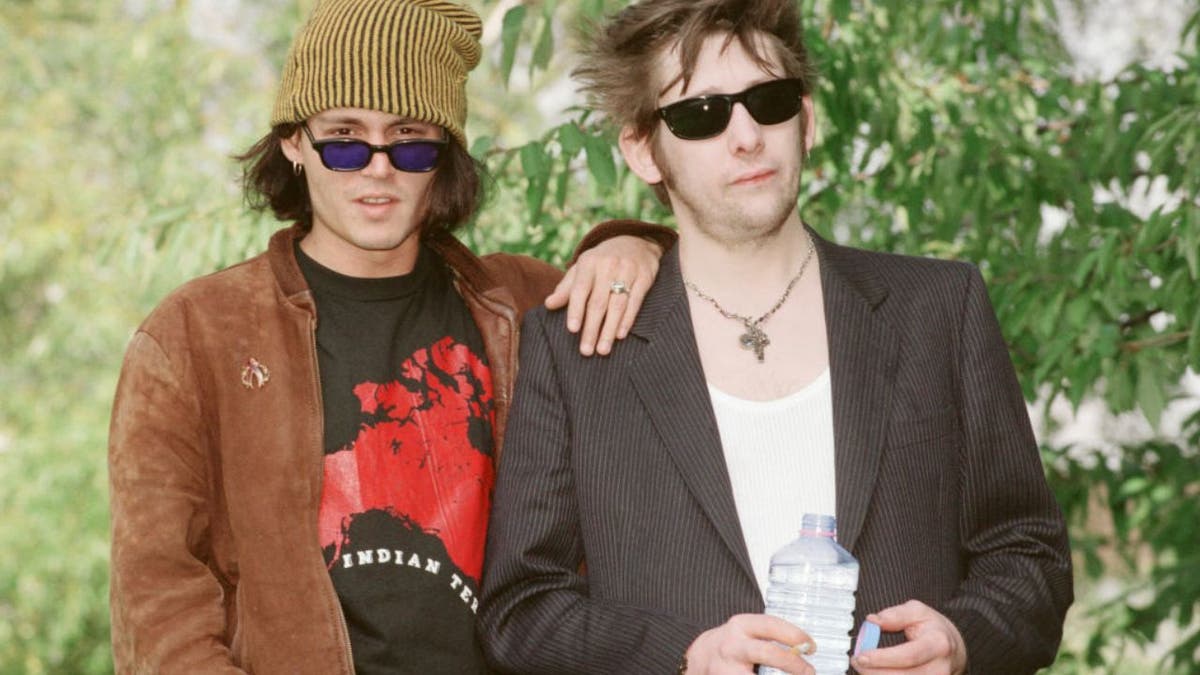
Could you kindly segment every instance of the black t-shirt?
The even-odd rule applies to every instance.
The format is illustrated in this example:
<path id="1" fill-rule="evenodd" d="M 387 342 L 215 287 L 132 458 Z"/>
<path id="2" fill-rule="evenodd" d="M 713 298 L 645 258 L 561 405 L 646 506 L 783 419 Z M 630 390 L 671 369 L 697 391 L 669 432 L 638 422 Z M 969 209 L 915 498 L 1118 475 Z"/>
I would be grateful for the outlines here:
<path id="1" fill-rule="evenodd" d="M 423 246 L 413 272 L 400 277 L 369 279 L 347 277 L 319 265 L 296 247 L 297 258 L 316 299 L 318 360 L 324 412 L 324 479 L 319 518 L 320 543 L 346 619 L 357 673 L 465 674 L 487 672 L 474 627 L 486 529 L 494 478 L 492 436 L 494 413 L 491 377 L 480 335 L 442 260 Z"/>

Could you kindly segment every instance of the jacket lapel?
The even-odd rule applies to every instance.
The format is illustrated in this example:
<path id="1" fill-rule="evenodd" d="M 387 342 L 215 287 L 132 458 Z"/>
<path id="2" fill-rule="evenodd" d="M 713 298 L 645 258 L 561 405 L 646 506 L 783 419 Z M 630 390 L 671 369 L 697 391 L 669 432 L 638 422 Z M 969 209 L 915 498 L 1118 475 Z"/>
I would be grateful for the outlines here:
<path id="1" fill-rule="evenodd" d="M 640 338 L 635 355 L 629 360 L 628 371 L 633 387 L 686 484 L 750 580 L 754 577 L 737 513 L 719 434 L 696 343 L 679 265 L 678 248 L 674 247 L 664 255 L 657 280 L 648 294 L 630 335 Z"/>
<path id="2" fill-rule="evenodd" d="M 503 450 L 503 439 L 514 390 L 518 350 L 519 322 L 518 305 L 512 291 L 492 277 L 480 259 L 453 236 L 441 230 L 432 230 L 422 239 L 448 266 L 456 289 L 463 300 L 482 338 L 491 375 L 494 410 L 493 435 L 493 465 L 499 467 Z"/>
<path id="3" fill-rule="evenodd" d="M 834 429 L 838 541 L 848 550 L 852 550 L 862 528 L 874 488 L 888 418 L 901 335 L 876 311 L 886 298 L 887 289 L 875 274 L 866 254 L 824 241 L 814 235 L 821 266 L 829 353 Z"/>
<path id="4" fill-rule="evenodd" d="M 821 264 L 822 289 L 825 307 L 833 404 L 838 535 L 839 542 L 851 551 L 861 531 L 873 492 L 885 436 L 901 335 L 877 311 L 887 296 L 887 288 L 875 274 L 864 253 L 827 242 L 811 231 Z M 720 439 L 696 344 L 679 266 L 677 247 L 664 255 L 658 279 L 647 296 L 631 334 L 642 340 L 629 364 L 629 376 L 641 402 L 691 492 L 749 578 L 754 579 L 736 509 Z"/>

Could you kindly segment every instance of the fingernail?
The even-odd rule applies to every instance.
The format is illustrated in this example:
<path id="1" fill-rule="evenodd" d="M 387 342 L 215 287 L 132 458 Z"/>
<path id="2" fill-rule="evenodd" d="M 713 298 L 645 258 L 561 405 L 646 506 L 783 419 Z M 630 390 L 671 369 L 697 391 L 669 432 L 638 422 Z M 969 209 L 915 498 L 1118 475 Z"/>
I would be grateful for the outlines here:
<path id="1" fill-rule="evenodd" d="M 601 341 L 598 346 L 598 351 L 603 353 L 607 353 L 611 350 L 612 344 L 608 341 Z"/>
<path id="2" fill-rule="evenodd" d="M 816 645 L 811 642 L 804 642 L 792 646 L 790 650 L 795 654 L 803 656 L 807 656 L 813 654 L 816 650 Z"/>

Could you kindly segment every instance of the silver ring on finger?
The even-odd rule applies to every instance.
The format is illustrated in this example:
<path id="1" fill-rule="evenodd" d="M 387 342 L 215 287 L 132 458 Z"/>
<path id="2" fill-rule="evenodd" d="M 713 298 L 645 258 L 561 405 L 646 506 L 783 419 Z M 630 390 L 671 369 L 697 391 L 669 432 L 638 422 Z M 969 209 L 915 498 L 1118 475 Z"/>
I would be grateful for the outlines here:
<path id="1" fill-rule="evenodd" d="M 616 295 L 629 294 L 629 289 L 623 281 L 618 280 L 612 282 L 610 285 L 610 292 Z"/>

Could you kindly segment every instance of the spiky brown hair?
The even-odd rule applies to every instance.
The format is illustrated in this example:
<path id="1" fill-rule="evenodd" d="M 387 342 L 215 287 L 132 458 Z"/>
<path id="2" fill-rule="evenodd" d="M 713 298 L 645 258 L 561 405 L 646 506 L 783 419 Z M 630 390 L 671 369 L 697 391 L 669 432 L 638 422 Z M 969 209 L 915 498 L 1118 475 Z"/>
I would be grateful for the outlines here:
<path id="1" fill-rule="evenodd" d="M 658 98 L 681 80 L 685 89 L 692 78 L 699 53 L 706 39 L 713 34 L 726 34 L 730 43 L 735 40 L 766 70 L 778 61 L 787 77 L 801 79 L 806 94 L 812 91 L 816 77 L 804 43 L 796 0 L 642 0 L 627 7 L 601 26 L 588 28 L 581 53 L 583 63 L 572 72 L 591 104 L 618 127 L 632 126 L 638 136 L 652 138 L 657 128 Z M 665 82 L 655 82 L 656 64 L 670 50 L 677 51 L 681 70 L 675 78 Z M 773 50 L 775 54 L 764 53 L 763 47 Z"/>

